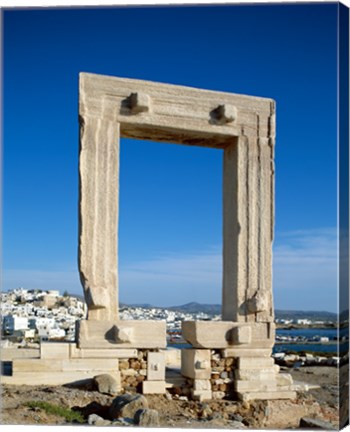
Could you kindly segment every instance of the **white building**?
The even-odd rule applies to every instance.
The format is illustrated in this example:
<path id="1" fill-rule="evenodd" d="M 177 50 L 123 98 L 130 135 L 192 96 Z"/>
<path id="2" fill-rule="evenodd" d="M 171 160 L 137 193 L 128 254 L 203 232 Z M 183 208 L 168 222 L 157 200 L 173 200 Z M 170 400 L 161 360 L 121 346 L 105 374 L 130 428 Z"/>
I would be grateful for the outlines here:
<path id="1" fill-rule="evenodd" d="M 2 324 L 4 333 L 7 334 L 12 334 L 16 331 L 23 330 L 27 330 L 28 328 L 28 318 L 26 317 L 21 317 L 17 315 L 7 315 L 3 317 L 3 322 Z"/>

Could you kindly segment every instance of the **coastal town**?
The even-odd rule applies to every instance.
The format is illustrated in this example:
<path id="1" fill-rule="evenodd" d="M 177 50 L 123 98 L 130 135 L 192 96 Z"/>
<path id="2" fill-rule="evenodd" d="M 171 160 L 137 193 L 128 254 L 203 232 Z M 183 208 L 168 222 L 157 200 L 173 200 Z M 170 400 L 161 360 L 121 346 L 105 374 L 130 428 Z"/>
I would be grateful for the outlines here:
<path id="1" fill-rule="evenodd" d="M 2 333 L 1 349 L 2 375 L 13 375 L 12 359 L 20 349 L 24 361 L 28 351 L 33 359 L 39 357 L 41 342 L 48 341 L 74 341 L 76 321 L 86 318 L 87 310 L 85 302 L 80 298 L 66 293 L 62 295 L 57 291 L 29 290 L 18 288 L 1 294 L 1 311 Z M 338 393 L 335 386 L 337 379 L 337 374 L 348 361 L 348 356 L 340 357 L 335 353 L 328 355 L 276 351 L 272 355 L 275 367 L 291 374 L 295 381 L 294 388 L 306 397 L 313 401 L 313 395 L 321 401 L 313 405 L 324 422 L 336 421 L 335 408 L 330 409 L 323 401 L 325 397 L 333 401 Z M 173 413 L 169 424 L 167 418 L 162 419 L 164 426 L 174 426 L 173 419 L 179 403 L 185 411 L 187 405 L 192 407 L 186 418 L 186 427 L 189 421 L 193 425 L 211 421 L 211 416 L 203 413 L 203 406 L 212 406 L 212 410 L 219 410 L 216 426 L 232 425 L 236 418 L 228 416 L 226 405 L 218 405 L 218 400 L 209 401 L 207 405 L 190 401 L 187 396 L 177 392 L 185 379 L 174 374 L 173 362 L 166 365 L 166 375 L 167 385 L 176 386 L 167 389 L 166 397 L 162 399 L 161 395 L 155 395 L 153 399 L 148 395 L 149 399 L 156 409 L 164 405 L 164 412 Z M 180 350 L 186 342 L 181 337 L 181 322 L 187 320 L 220 320 L 221 315 L 202 312 L 184 312 L 164 308 L 121 305 L 119 313 L 122 320 L 166 320 L 168 341 L 167 358 L 180 360 Z M 41 400 L 47 397 L 45 391 L 48 387 L 37 387 L 23 386 L 14 388 L 23 405 L 35 396 Z M 246 426 L 258 426 L 259 422 L 243 408 L 235 414 L 239 420 L 244 418 L 245 423 L 239 423 L 241 429 Z M 95 404 L 96 392 L 92 391 L 86 392 L 84 387 L 81 391 L 79 388 L 72 390 L 77 401 L 82 392 L 86 398 L 78 404 L 85 406 L 91 400 Z M 32 410 L 24 408 L 29 423 L 48 423 L 52 420 L 43 417 L 43 410 L 38 417 L 31 417 Z M 291 336 L 290 340 L 277 334 L 276 345 L 293 339 L 295 344 L 304 342 L 303 338 Z M 6 423 L 11 422 L 15 415 L 11 408 L 5 409 Z M 5 386 L 6 407 L 12 404 L 8 399 L 11 395 L 10 386 Z M 282 417 L 284 424 L 298 425 L 300 421 Z M 62 386 L 52 389 L 52 395 L 66 391 L 66 387 Z M 311 412 L 303 404 L 303 418 Z M 330 344 L 330 340 L 319 338 L 319 344 Z M 121 361 L 120 366 L 124 369 L 125 363 L 130 365 L 138 362 Z M 288 324 L 305 326 L 305 322 L 297 321 Z M 122 377 L 127 372 L 132 372 L 131 368 L 122 370 Z M 92 419 L 95 414 L 87 415 L 89 425 Z M 300 402 L 291 401 L 293 407 Z M 321 379 L 323 383 L 322 388 L 318 385 Z M 309 397 L 305 391 L 313 392 Z M 252 401 L 251 405 L 254 410 L 256 406 Z M 213 350 L 211 356 L 218 355 Z"/>
<path id="2" fill-rule="evenodd" d="M 2 337 L 11 340 L 26 340 L 30 341 L 51 340 L 57 340 L 74 341 L 76 321 L 85 318 L 87 313 L 86 303 L 81 298 L 64 293 L 62 296 L 59 291 L 29 290 L 22 288 L 17 288 L 1 294 L 1 311 Z M 138 306 L 131 306 L 121 305 L 120 310 L 120 319 L 125 320 L 161 320 L 166 321 L 168 338 L 168 342 L 184 342 L 181 337 L 181 321 L 202 320 L 220 321 L 221 315 L 201 312 L 186 312 L 165 308 Z M 332 340 L 326 336 L 315 335 L 311 337 L 287 334 L 276 334 L 276 343 L 334 343 L 338 340 L 336 335 Z M 315 326 L 326 327 L 335 323 L 319 321 L 314 322 L 306 317 L 293 320 L 276 319 L 276 325 Z M 347 336 L 343 336 L 339 340 L 344 342 Z"/>

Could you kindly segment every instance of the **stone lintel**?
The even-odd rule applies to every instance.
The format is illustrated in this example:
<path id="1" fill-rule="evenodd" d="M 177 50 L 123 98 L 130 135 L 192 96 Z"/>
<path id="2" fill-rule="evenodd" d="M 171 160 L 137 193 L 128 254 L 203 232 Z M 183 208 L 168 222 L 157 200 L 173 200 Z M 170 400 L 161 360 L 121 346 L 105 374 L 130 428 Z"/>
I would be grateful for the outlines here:
<path id="1" fill-rule="evenodd" d="M 247 349 L 267 349 L 273 347 L 275 340 L 275 323 L 241 323 L 229 321 L 217 321 L 213 322 L 207 321 L 182 321 L 182 335 L 184 339 L 196 348 L 222 349 L 231 348 L 238 346 Z M 249 334 L 249 338 L 241 338 L 242 343 L 237 343 L 237 336 L 239 332 L 236 327 L 250 327 L 250 332 L 245 331 L 241 333 L 245 335 Z M 243 341 L 251 340 L 247 343 L 243 343 Z"/>
<path id="2" fill-rule="evenodd" d="M 219 92 L 169 84 L 84 73 L 80 73 L 79 104 L 79 113 L 81 117 L 104 118 L 121 124 L 121 137 L 212 147 L 223 148 L 234 138 L 240 135 L 243 127 L 257 134 L 257 113 L 265 121 L 261 121 L 260 129 L 274 113 L 274 101 L 270 99 L 229 93 Z M 221 121 L 217 121 L 215 114 L 218 106 L 224 107 L 220 117 Z M 134 110 L 130 105 L 130 94 L 138 94 L 134 98 Z"/>
<path id="3" fill-rule="evenodd" d="M 148 321 L 126 320 L 110 321 L 88 320 L 83 320 L 79 322 L 77 333 L 78 347 L 84 349 L 104 349 L 141 348 L 145 349 L 158 348 L 166 348 L 166 321 Z"/>

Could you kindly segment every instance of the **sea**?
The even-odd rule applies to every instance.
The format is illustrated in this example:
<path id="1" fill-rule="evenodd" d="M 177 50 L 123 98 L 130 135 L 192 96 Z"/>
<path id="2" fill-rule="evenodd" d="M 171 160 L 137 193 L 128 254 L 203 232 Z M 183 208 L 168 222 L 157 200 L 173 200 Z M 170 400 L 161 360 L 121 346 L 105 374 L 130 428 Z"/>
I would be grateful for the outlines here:
<path id="1" fill-rule="evenodd" d="M 334 328 L 327 328 L 323 329 L 317 328 L 303 328 L 299 329 L 277 329 L 275 334 L 282 336 L 287 336 L 294 337 L 301 336 L 310 340 L 317 337 L 328 337 L 330 342 L 323 343 L 319 342 L 310 342 L 304 343 L 300 342 L 296 343 L 291 342 L 281 343 L 276 343 L 273 349 L 273 353 L 280 352 L 291 352 L 289 351 L 299 352 L 303 351 L 313 353 L 331 353 L 337 356 L 340 350 L 343 353 L 349 351 L 349 344 L 348 340 L 342 341 L 338 344 L 338 340 L 348 336 L 348 329 L 343 329 L 339 330 Z M 190 345 L 186 343 L 170 343 L 168 346 L 181 349 L 182 348 L 190 348 Z"/>
<path id="2" fill-rule="evenodd" d="M 276 335 L 283 336 L 297 337 L 299 336 L 307 338 L 309 340 L 320 337 L 328 337 L 330 341 L 324 343 L 311 341 L 306 343 L 300 342 L 296 343 L 290 342 L 281 343 L 281 342 L 276 343 L 273 349 L 273 352 L 280 352 L 293 351 L 298 352 L 305 351 L 309 352 L 330 353 L 337 355 L 339 351 L 348 351 L 349 347 L 348 340 L 344 341 L 341 339 L 348 336 L 348 329 L 340 329 L 339 331 L 335 328 L 302 328 L 298 329 L 276 329 Z M 341 343 L 337 343 L 339 339 Z"/>

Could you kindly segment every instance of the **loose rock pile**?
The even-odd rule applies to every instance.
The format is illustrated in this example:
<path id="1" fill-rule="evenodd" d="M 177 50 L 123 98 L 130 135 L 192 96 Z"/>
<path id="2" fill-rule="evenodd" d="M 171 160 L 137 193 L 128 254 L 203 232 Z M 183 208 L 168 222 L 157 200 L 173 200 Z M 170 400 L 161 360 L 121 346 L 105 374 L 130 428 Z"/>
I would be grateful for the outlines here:
<path id="1" fill-rule="evenodd" d="M 236 366 L 236 361 L 233 357 L 226 358 L 222 357 L 221 350 L 211 350 L 211 377 L 210 381 L 213 399 L 222 399 L 226 397 L 232 397 L 233 391 L 234 370 Z"/>
<path id="2" fill-rule="evenodd" d="M 320 365 L 327 366 L 338 366 L 340 362 L 340 358 L 335 356 L 331 357 L 319 356 L 315 356 L 312 354 L 306 353 L 305 355 L 291 354 L 286 353 L 282 352 L 283 353 L 276 353 L 272 355 L 274 357 L 276 364 L 283 366 L 292 366 L 296 363 L 300 363 L 300 366 L 306 365 L 309 366 L 316 366 Z"/>
<path id="3" fill-rule="evenodd" d="M 120 372 L 121 376 L 121 384 L 122 388 L 126 391 L 137 391 L 141 392 L 142 382 L 146 380 L 147 374 L 147 358 L 149 350 L 138 350 L 138 357 L 129 359 L 120 360 L 119 365 Z"/>

